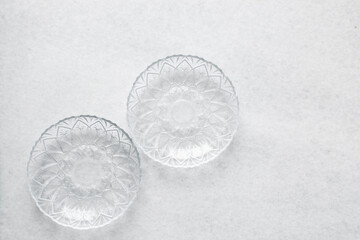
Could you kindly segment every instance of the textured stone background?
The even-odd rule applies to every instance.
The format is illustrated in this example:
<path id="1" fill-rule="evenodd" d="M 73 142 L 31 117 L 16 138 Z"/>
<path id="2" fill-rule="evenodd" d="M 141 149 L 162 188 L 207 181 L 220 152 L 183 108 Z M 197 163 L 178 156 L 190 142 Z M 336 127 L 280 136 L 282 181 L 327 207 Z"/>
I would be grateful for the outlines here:
<path id="1" fill-rule="evenodd" d="M 135 239 L 238 239 L 295 240 L 299 239 L 334 240 L 340 239 L 355 240 L 360 238 L 360 0 L 253 1 L 115 1 L 66 0 L 58 1 L 0 0 L 0 122 L 1 194 L 0 231 L 2 240 L 33 239 Z M 91 114 L 110 119 L 126 130 L 126 98 L 133 82 L 139 73 L 155 60 L 177 53 L 198 55 L 220 66 L 233 82 L 239 95 L 241 126 L 231 146 L 213 162 L 194 169 L 173 169 L 154 162 L 142 155 L 143 178 L 138 198 L 124 217 L 103 228 L 86 231 L 73 230 L 59 226 L 40 213 L 29 194 L 26 179 L 26 163 L 33 143 L 48 126 L 67 116 L 83 114 Z"/>

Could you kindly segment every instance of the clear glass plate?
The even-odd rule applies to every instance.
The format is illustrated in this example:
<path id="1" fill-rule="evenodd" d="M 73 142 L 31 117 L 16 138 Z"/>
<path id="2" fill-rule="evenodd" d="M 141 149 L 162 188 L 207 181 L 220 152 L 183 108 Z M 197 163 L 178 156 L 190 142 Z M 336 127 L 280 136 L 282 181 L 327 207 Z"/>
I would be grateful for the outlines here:
<path id="1" fill-rule="evenodd" d="M 175 55 L 157 61 L 149 66 L 136 80 L 129 95 L 127 104 L 128 112 L 127 116 L 129 126 L 134 136 L 134 140 L 149 157 L 164 164 L 174 167 L 193 167 L 212 160 L 226 148 L 232 140 L 238 125 L 238 100 L 233 86 L 231 82 L 216 65 L 198 57 L 192 56 Z"/>
<path id="2" fill-rule="evenodd" d="M 37 205 L 43 213 L 59 224 L 78 229 L 85 229 L 99 227 L 109 223 L 123 214 L 133 201 L 139 188 L 140 178 L 140 165 L 138 153 L 130 138 L 125 132 L 110 121 L 92 116 L 79 116 L 64 119 L 47 129 L 33 147 L 27 169 L 30 191 Z"/>

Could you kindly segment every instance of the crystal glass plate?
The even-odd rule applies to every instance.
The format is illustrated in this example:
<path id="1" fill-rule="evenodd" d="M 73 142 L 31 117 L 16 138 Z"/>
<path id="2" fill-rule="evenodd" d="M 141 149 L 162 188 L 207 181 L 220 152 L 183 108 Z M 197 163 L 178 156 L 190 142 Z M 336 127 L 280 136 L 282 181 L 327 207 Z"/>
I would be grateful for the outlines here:
<path id="1" fill-rule="evenodd" d="M 157 61 L 149 66 L 136 80 L 129 95 L 127 104 L 128 112 L 127 117 L 129 126 L 134 136 L 134 140 L 149 157 L 164 164 L 174 167 L 193 167 L 212 160 L 226 148 L 232 140 L 238 125 L 238 99 L 231 81 L 225 76 L 219 67 L 201 58 L 193 56 L 174 55 Z"/>
<path id="2" fill-rule="evenodd" d="M 111 222 L 123 214 L 133 201 L 139 188 L 140 178 L 140 164 L 137 150 L 128 135 L 113 123 L 107 120 L 93 116 L 79 116 L 64 119 L 48 128 L 34 145 L 27 168 L 30 191 L 37 205 L 43 213 L 59 224 L 78 229 L 88 229 L 102 226 Z"/>

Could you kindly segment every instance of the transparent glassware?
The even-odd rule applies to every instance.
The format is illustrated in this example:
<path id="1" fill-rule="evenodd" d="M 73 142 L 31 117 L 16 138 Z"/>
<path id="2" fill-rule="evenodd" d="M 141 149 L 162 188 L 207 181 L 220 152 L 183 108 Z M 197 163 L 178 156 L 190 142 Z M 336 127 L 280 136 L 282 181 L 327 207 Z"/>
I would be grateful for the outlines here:
<path id="1" fill-rule="evenodd" d="M 222 152 L 231 142 L 238 126 L 238 99 L 231 81 L 224 75 L 221 69 L 212 63 L 195 56 L 174 55 L 157 61 L 150 65 L 135 81 L 128 97 L 127 108 L 127 114 L 128 124 L 133 134 L 135 143 L 151 158 L 166 165 L 174 167 L 194 167 L 212 160 Z"/>
<path id="2" fill-rule="evenodd" d="M 140 185 L 140 163 L 138 153 L 136 148 L 127 134 L 113 123 L 107 120 L 93 116 L 78 116 L 64 119 L 48 128 L 34 145 L 27 167 L 28 181 L 31 194 L 40 210 L 46 215 L 59 224 L 77 229 L 85 229 L 94 228 L 106 225 L 121 216 L 131 204 L 135 198 Z"/>

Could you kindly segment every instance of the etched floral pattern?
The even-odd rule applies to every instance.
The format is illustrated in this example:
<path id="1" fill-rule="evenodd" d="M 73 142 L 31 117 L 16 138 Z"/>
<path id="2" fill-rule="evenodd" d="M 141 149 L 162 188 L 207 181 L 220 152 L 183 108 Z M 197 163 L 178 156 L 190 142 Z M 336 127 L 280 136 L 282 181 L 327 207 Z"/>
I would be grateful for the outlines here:
<path id="1" fill-rule="evenodd" d="M 80 116 L 65 119 L 47 129 L 33 147 L 28 165 L 28 177 L 31 194 L 42 212 L 61 225 L 79 229 L 87 229 L 102 226 L 112 221 L 124 213 L 134 199 L 139 188 L 140 176 L 140 165 L 137 151 L 128 135 L 114 124 L 104 119 L 91 116 Z"/>
<path id="2" fill-rule="evenodd" d="M 135 141 L 149 157 L 164 164 L 175 167 L 193 167 L 209 161 L 214 158 L 229 145 L 237 128 L 238 122 L 238 100 L 234 88 L 229 80 L 216 65 L 198 57 L 177 55 L 159 60 L 148 67 L 136 80 L 128 98 L 128 123 L 133 133 Z"/>

